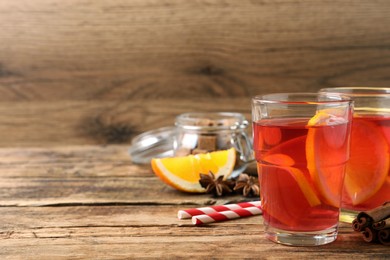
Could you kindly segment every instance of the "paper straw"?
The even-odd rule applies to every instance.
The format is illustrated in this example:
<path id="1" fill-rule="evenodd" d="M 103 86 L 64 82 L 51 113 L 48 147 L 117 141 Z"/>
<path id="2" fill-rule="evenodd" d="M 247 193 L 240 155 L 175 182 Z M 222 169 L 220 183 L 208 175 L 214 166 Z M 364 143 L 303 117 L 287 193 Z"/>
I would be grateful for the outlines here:
<path id="1" fill-rule="evenodd" d="M 179 210 L 178 213 L 178 218 L 180 219 L 184 219 L 191 218 L 194 216 L 206 214 L 210 214 L 215 212 L 219 212 L 233 210 L 244 208 L 261 206 L 260 205 L 260 201 L 254 201 L 250 202 L 244 202 L 236 204 L 217 205 L 215 206 L 205 207 L 199 208 L 195 208 L 183 210 Z"/>
<path id="2" fill-rule="evenodd" d="M 260 206 L 254 207 L 241 208 L 233 210 L 219 212 L 215 212 L 208 214 L 193 216 L 192 219 L 192 223 L 196 225 L 200 225 L 209 223 L 218 222 L 234 219 L 258 215 L 263 213 L 262 212 Z"/>

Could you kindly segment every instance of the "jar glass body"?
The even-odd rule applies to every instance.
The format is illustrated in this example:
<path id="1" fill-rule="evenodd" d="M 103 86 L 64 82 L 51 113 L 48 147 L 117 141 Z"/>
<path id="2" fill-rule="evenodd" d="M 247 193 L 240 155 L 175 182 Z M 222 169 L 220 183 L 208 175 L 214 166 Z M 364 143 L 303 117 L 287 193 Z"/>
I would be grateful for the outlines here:
<path id="1" fill-rule="evenodd" d="M 236 162 L 232 177 L 236 176 L 246 168 L 247 164 L 254 160 L 253 155 L 251 139 L 248 133 L 248 122 L 242 114 L 238 113 L 226 113 L 187 113 L 179 115 L 176 119 L 175 124 L 176 125 L 173 143 L 173 147 L 175 156 L 185 156 L 191 154 L 205 153 L 210 152 L 229 149 L 233 147 L 236 151 Z"/>

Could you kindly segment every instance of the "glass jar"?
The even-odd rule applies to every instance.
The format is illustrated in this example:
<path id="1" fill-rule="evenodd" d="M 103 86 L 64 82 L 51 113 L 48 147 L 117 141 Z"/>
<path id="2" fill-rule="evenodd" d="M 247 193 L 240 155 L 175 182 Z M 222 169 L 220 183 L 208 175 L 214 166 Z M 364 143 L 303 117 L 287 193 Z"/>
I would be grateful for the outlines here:
<path id="1" fill-rule="evenodd" d="M 152 130 L 141 134 L 133 139 L 129 151 L 133 163 L 144 164 L 150 163 L 151 158 L 157 158 L 177 156 L 185 156 L 191 154 L 210 152 L 220 150 L 225 150 L 234 147 L 237 153 L 235 166 L 232 177 L 234 177 L 241 173 L 246 168 L 248 164 L 254 160 L 251 139 L 247 132 L 249 123 L 242 114 L 229 112 L 217 112 L 213 113 L 187 113 L 176 116 L 175 125 Z"/>
<path id="2" fill-rule="evenodd" d="M 175 124 L 175 132 L 173 140 L 173 148 L 175 156 L 185 156 L 191 154 L 205 153 L 215 151 L 228 149 L 234 147 L 237 153 L 235 166 L 232 177 L 236 176 L 244 170 L 249 162 L 254 160 L 251 140 L 248 135 L 247 130 L 249 123 L 241 113 L 221 112 L 216 112 L 214 113 L 187 113 L 179 115 L 176 119 Z"/>

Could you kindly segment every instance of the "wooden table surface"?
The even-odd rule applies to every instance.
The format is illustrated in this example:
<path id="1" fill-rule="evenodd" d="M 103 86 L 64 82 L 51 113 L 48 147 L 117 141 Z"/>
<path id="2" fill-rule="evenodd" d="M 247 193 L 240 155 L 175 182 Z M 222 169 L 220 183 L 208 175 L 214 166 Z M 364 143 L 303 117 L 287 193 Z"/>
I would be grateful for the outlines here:
<path id="1" fill-rule="evenodd" d="M 119 259 L 143 257 L 184 258 L 194 257 L 199 258 L 298 258 L 350 258 L 361 259 L 386 258 L 390 257 L 389 248 L 378 244 L 369 244 L 363 241 L 360 234 L 353 232 L 349 225 L 342 225 L 337 241 L 328 245 L 317 247 L 290 247 L 276 244 L 264 239 L 263 232 L 262 217 L 258 216 L 197 227 L 192 225 L 189 220 L 177 220 L 177 211 L 184 208 L 241 201 L 244 197 L 236 196 L 216 199 L 208 195 L 195 195 L 185 194 L 172 189 L 161 182 L 152 172 L 148 165 L 141 166 L 132 164 L 128 154 L 126 145 L 85 146 L 66 146 L 47 148 L 0 148 L 0 259 L 51 259 L 60 258 L 83 259 Z"/>

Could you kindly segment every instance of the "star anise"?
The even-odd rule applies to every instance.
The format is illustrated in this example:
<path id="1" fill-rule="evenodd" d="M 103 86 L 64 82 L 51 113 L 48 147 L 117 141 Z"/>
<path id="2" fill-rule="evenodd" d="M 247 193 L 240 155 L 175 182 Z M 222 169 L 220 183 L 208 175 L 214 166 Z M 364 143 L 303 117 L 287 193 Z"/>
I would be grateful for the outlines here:
<path id="1" fill-rule="evenodd" d="M 234 186 L 234 191 L 242 191 L 243 195 L 246 197 L 255 197 L 259 196 L 260 190 L 259 184 L 258 182 L 258 178 L 251 176 L 247 175 L 249 174 L 241 173 L 243 174 L 240 174 L 236 181 L 235 188 Z"/>
<path id="2" fill-rule="evenodd" d="M 211 171 L 207 174 L 200 174 L 200 178 L 199 182 L 202 187 L 206 189 L 206 193 L 213 193 L 217 196 L 220 196 L 232 193 L 232 189 L 234 185 L 234 182 L 229 180 L 223 180 L 223 176 L 219 176 L 216 180 L 214 175 Z"/>

